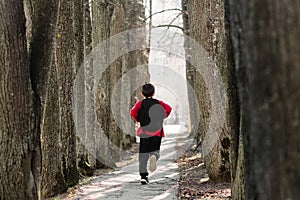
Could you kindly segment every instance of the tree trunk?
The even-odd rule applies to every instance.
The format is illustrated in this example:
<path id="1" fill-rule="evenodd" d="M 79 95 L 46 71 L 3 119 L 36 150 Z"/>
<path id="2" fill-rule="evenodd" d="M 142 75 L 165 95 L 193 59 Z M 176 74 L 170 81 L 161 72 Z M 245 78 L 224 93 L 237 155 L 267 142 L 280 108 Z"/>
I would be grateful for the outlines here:
<path id="1" fill-rule="evenodd" d="M 236 124 L 237 114 L 236 112 L 237 108 L 236 93 L 234 77 L 234 69 L 231 61 L 227 59 L 225 17 L 224 0 L 202 1 L 191 0 L 187 2 L 188 20 L 189 24 L 184 26 L 189 28 L 188 29 L 189 36 L 196 40 L 209 54 L 214 62 L 217 66 L 222 78 L 223 83 L 214 83 L 217 84 L 224 84 L 225 94 L 225 103 L 224 107 L 226 115 L 225 118 L 225 123 L 220 133 L 219 140 L 213 148 L 204 158 L 205 163 L 210 179 L 215 180 L 230 180 L 230 134 L 234 134 L 237 129 Z M 211 97 L 209 94 L 208 87 L 204 80 L 204 77 L 192 67 L 188 65 L 187 72 L 188 80 L 191 81 L 199 101 L 200 111 L 200 121 L 198 135 L 198 139 L 203 140 L 207 135 L 208 126 L 211 119 L 212 106 Z M 207 148 L 203 142 L 203 149 Z M 195 105 L 193 101 L 191 106 Z M 187 16 L 183 19 L 187 20 Z M 193 123 L 198 123 L 194 121 Z"/>
<path id="2" fill-rule="evenodd" d="M 142 98 L 140 88 L 137 89 L 133 94 L 129 94 L 128 91 L 133 91 L 135 86 L 142 86 L 146 82 L 150 82 L 150 75 L 148 69 L 148 62 L 149 50 L 146 49 L 147 43 L 146 32 L 143 30 L 146 29 L 145 19 L 145 15 L 144 0 L 129 0 L 124 2 L 125 12 L 125 24 L 126 30 L 130 31 L 124 43 L 125 48 L 130 49 L 135 46 L 143 46 L 146 48 L 140 48 L 137 50 L 129 52 L 124 56 L 123 67 L 123 75 L 127 73 L 135 68 L 136 68 L 137 78 L 133 78 L 132 76 L 130 80 L 126 80 L 128 84 L 123 84 L 121 99 L 121 105 L 126 105 L 129 103 L 131 107 L 135 104 L 137 100 Z M 129 126 L 125 129 L 130 131 L 130 133 L 124 134 L 123 141 L 123 145 L 126 149 L 131 146 L 131 143 L 135 141 L 135 127 L 133 121 L 126 126 Z M 128 118 L 128 111 L 125 113 L 121 113 L 121 117 Z M 143 66 L 138 70 L 137 66 Z"/>
<path id="3" fill-rule="evenodd" d="M 297 200 L 300 195 L 300 151 L 299 147 L 300 109 L 299 103 L 300 95 L 299 91 L 300 85 L 299 77 L 300 69 L 300 24 L 299 1 L 280 1 L 262 0 L 239 1 L 229 1 L 230 9 L 231 33 L 234 51 L 235 64 L 238 77 L 238 87 L 240 96 L 241 134 L 244 146 L 246 192 L 246 199 L 288 199 Z"/>
<path id="4" fill-rule="evenodd" d="M 0 62 L 1 66 L 0 81 L 0 154 L 1 161 L 0 170 L 0 199 L 38 199 L 39 174 L 40 164 L 39 160 L 40 150 L 38 127 L 35 118 L 36 112 L 34 109 L 34 94 L 31 87 L 26 38 L 25 21 L 23 1 L 12 0 L 8 1 L 1 1 L 0 6 Z"/>
<path id="5" fill-rule="evenodd" d="M 189 62 L 190 60 L 190 55 L 192 55 L 192 50 L 190 49 L 188 41 L 185 41 L 184 44 L 185 51 L 187 63 L 186 61 L 186 77 L 188 84 L 189 87 L 187 87 L 189 108 L 188 117 L 189 122 L 188 123 L 188 132 L 190 133 L 199 125 L 199 121 L 197 113 L 197 109 L 194 109 L 197 105 L 195 101 L 197 99 L 193 98 L 192 98 L 195 86 L 194 84 L 195 82 L 196 70 L 194 66 Z M 185 35 L 189 36 L 190 34 L 189 22 L 188 7 L 188 0 L 182 0 L 181 3 L 182 3 L 182 7 L 183 29 Z"/>
<path id="6" fill-rule="evenodd" d="M 62 169 L 61 158 L 61 148 L 60 129 L 59 131 L 60 124 L 58 87 L 57 80 L 57 70 L 54 61 L 49 71 L 49 75 L 47 83 L 47 92 L 45 96 L 45 102 L 43 111 L 42 116 L 41 135 L 42 151 L 42 166 L 41 198 L 48 198 L 64 192 L 68 189 L 63 173 Z"/>
<path id="7" fill-rule="evenodd" d="M 101 129 L 100 134 L 96 135 L 97 158 L 102 164 L 98 167 L 103 167 L 103 165 L 114 166 L 114 160 L 113 155 L 110 142 L 110 120 L 111 116 L 110 109 L 111 109 L 110 104 L 110 70 L 108 66 L 102 74 L 95 74 L 95 76 L 99 76 L 101 75 L 99 83 L 94 83 L 97 90 L 95 102 L 96 109 L 96 113 Z M 114 3 L 108 3 L 104 0 L 97 0 L 92 2 L 92 38 L 93 48 L 95 49 L 104 41 L 110 37 L 110 29 L 111 17 L 113 13 L 114 7 Z M 106 52 L 103 53 L 99 59 L 103 61 L 107 66 L 109 61 L 110 53 L 110 44 L 106 41 Z M 94 59 L 93 67 L 100 64 L 96 63 L 98 59 Z M 96 79 L 96 77 L 92 78 Z"/>
<path id="8" fill-rule="evenodd" d="M 240 128 L 245 128 L 245 126 L 241 126 L 240 121 L 239 105 L 236 85 L 236 78 L 231 77 L 229 86 L 235 86 L 230 90 L 236 94 L 232 98 L 233 104 L 230 105 L 235 105 L 235 109 L 229 108 L 233 112 L 235 112 L 235 118 L 232 118 L 232 124 L 236 124 L 236 128 L 230 132 L 231 140 L 230 162 L 231 172 L 231 182 L 232 186 L 231 187 L 232 199 L 237 200 L 241 200 L 245 199 L 245 167 L 244 152 L 243 135 L 242 137 L 243 132 Z M 230 22 L 231 16 L 229 2 L 224 0 L 225 16 L 226 35 L 227 41 L 227 53 L 229 65 L 235 67 L 234 56 L 234 52 L 232 40 L 231 35 L 233 33 L 230 27 Z"/>
<path id="9" fill-rule="evenodd" d="M 93 65 L 92 58 L 88 57 L 92 50 L 92 31 L 91 16 L 89 4 L 89 0 L 85 0 L 84 5 L 85 10 L 84 17 L 84 44 L 85 50 L 84 52 L 86 61 L 83 68 L 84 72 L 85 82 L 85 115 L 86 119 L 85 122 L 86 137 L 86 141 L 85 145 L 87 149 L 87 160 L 89 164 L 88 169 L 88 174 L 92 175 L 90 171 L 96 169 L 96 137 L 95 133 L 96 133 L 95 125 L 96 121 L 95 112 L 95 101 L 94 96 L 92 92 L 95 86 L 93 79 L 94 79 L 93 74 Z"/>
<path id="10" fill-rule="evenodd" d="M 32 15 L 26 17 L 32 19 L 32 38 L 30 44 L 30 57 L 31 79 L 33 84 L 33 88 L 41 102 L 35 107 L 39 110 L 39 114 L 35 116 L 40 120 L 42 147 L 42 164 L 41 189 L 41 197 L 44 198 L 50 197 L 68 190 L 62 173 L 62 169 L 60 161 L 60 148 L 59 144 L 60 139 L 59 128 L 59 113 L 58 94 L 57 75 L 54 57 L 54 42 L 53 42 L 56 29 L 57 13 L 58 3 L 55 1 L 36 1 L 32 0 L 30 5 L 32 6 Z M 42 16 L 41 13 L 45 13 Z"/>
<path id="11" fill-rule="evenodd" d="M 126 105 L 131 99 L 136 100 L 129 93 L 132 87 L 136 85 L 136 81 L 134 78 L 129 81 L 125 88 L 121 88 L 122 91 L 118 91 L 120 95 L 112 97 L 113 92 L 118 82 L 125 73 L 139 65 L 145 64 L 147 61 L 146 50 L 136 50 L 136 51 L 125 53 L 108 64 L 109 66 L 104 72 L 98 84 L 98 89 L 96 103 L 96 107 L 98 119 L 100 121 L 101 127 L 106 137 L 97 139 L 96 141 L 100 140 L 101 144 L 97 144 L 103 149 L 97 151 L 103 152 L 102 161 L 118 161 L 120 156 L 119 152 L 121 147 L 128 147 L 136 138 L 126 134 L 122 134 L 122 130 L 118 127 L 115 117 L 129 118 L 128 109 L 125 113 L 121 112 L 121 106 Z M 136 32 L 138 34 L 132 34 L 134 28 L 145 28 L 144 15 L 144 10 L 143 1 L 139 0 L 133 0 L 122 2 L 108 2 L 99 0 L 93 2 L 93 18 L 93 47 L 96 48 L 99 43 L 108 39 L 112 36 L 127 30 L 131 32 L 128 37 L 124 37 L 118 41 L 110 41 L 105 44 L 107 49 L 105 55 L 101 55 L 102 59 L 109 61 L 121 52 L 132 47 L 129 45 L 144 44 L 146 45 L 146 32 L 144 35 Z M 111 112 L 111 107 L 113 104 L 117 106 L 113 108 L 117 116 L 113 116 Z M 134 133 L 134 128 L 132 127 L 132 133 Z M 122 49 L 118 48 L 122 44 Z M 109 165 L 114 166 L 111 162 Z M 124 82 L 121 86 L 125 86 Z M 108 137 L 109 141 L 105 141 Z M 110 145 L 112 141 L 114 145 Z"/>
<path id="12" fill-rule="evenodd" d="M 121 149 L 122 141 L 122 130 L 118 126 L 116 122 L 116 118 L 120 116 L 120 111 L 121 95 L 110 97 L 110 105 L 115 105 L 114 109 L 118 111 L 115 114 L 115 116 L 111 114 L 110 123 L 110 136 L 111 142 L 119 148 L 114 150 L 115 154 L 114 156 L 118 161 L 120 158 Z M 113 11 L 110 26 L 110 33 L 112 36 L 123 32 L 125 22 L 125 18 L 124 7 L 120 4 L 116 4 Z M 110 65 L 110 94 L 112 95 L 116 86 L 118 82 L 122 76 L 122 68 L 123 56 L 113 61 Z M 122 50 L 119 45 L 123 43 L 122 39 L 114 40 L 110 41 L 110 55 L 115 58 L 115 55 L 119 55 Z"/>
<path id="13" fill-rule="evenodd" d="M 75 75 L 76 68 L 75 63 L 75 57 L 76 55 L 74 50 L 75 48 L 73 41 L 75 40 L 74 29 L 74 1 L 64 0 L 60 0 L 59 5 L 58 16 L 56 40 L 56 52 L 57 70 L 59 93 L 59 104 L 61 144 L 62 144 L 61 148 L 62 150 L 61 159 L 63 167 L 63 171 L 66 182 L 68 186 L 72 186 L 78 183 L 79 177 L 77 166 L 76 143 L 76 135 L 74 121 L 72 113 L 72 98 L 73 82 Z"/>
<path id="14" fill-rule="evenodd" d="M 93 72 L 92 59 L 88 57 L 92 50 L 91 43 L 91 33 L 92 29 L 91 24 L 91 19 L 89 1 L 87 0 L 76 0 L 74 5 L 75 11 L 76 20 L 74 24 L 74 29 L 77 33 L 76 52 L 77 62 L 76 66 L 77 70 L 76 77 L 76 82 L 74 94 L 76 98 L 74 102 L 76 111 L 75 110 L 76 116 L 75 117 L 77 137 L 78 162 L 78 166 L 80 169 L 80 173 L 84 175 L 92 176 L 94 171 L 96 167 L 96 161 L 95 154 L 96 156 L 95 139 L 95 118 L 94 99 L 92 94 L 93 86 Z"/>

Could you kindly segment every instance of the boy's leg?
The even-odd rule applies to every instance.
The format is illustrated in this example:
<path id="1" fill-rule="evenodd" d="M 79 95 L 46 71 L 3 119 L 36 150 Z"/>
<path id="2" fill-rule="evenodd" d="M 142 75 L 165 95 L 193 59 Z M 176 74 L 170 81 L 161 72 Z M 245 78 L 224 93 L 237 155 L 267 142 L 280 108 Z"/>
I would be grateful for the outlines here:
<path id="1" fill-rule="evenodd" d="M 149 156 L 150 150 L 150 138 L 148 137 L 141 137 L 140 139 L 139 156 L 139 171 L 141 178 L 145 178 L 149 175 L 147 169 L 147 164 L 150 154 Z"/>
<path id="2" fill-rule="evenodd" d="M 150 156 L 153 155 L 157 156 L 156 157 L 156 159 L 157 161 L 160 157 L 160 149 L 162 138 L 163 137 L 154 136 L 152 138 L 151 136 L 150 145 Z"/>
<path id="3" fill-rule="evenodd" d="M 139 153 L 139 171 L 141 178 L 147 177 L 149 175 L 147 169 L 147 164 L 149 157 L 149 153 Z"/>
<path id="4" fill-rule="evenodd" d="M 151 172 L 155 171 L 157 167 L 157 163 L 156 163 L 160 156 L 160 149 L 161 141 L 162 137 L 153 136 L 155 137 L 151 137 L 150 144 L 151 149 L 150 156 L 150 164 L 149 169 Z"/>

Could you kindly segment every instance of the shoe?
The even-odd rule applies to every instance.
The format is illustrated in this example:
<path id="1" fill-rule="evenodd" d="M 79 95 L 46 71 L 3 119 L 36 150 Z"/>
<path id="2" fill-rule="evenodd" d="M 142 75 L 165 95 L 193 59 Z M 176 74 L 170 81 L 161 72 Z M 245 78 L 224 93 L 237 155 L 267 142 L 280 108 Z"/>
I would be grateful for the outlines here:
<path id="1" fill-rule="evenodd" d="M 150 164 L 149 169 L 152 173 L 153 172 L 155 171 L 157 167 L 157 163 L 155 162 L 157 162 L 156 157 L 155 155 L 151 155 L 150 158 Z"/>
<path id="2" fill-rule="evenodd" d="M 141 179 L 141 184 L 144 185 L 149 184 L 149 182 L 148 177 L 144 177 L 142 178 Z"/>

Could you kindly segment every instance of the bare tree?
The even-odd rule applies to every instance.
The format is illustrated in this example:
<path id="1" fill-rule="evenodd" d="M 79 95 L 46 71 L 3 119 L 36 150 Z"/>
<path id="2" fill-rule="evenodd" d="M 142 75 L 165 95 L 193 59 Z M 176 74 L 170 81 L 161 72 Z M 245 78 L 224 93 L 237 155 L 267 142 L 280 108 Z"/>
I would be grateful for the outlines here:
<path id="1" fill-rule="evenodd" d="M 35 98 L 30 79 L 30 69 L 28 63 L 28 57 L 26 37 L 24 8 L 22 1 L 13 0 L 9 1 L 1 1 L 0 6 L 0 15 L 1 19 L 0 24 L 0 61 L 1 65 L 0 84 L 0 149 L 0 156 L 1 160 L 0 171 L 0 199 L 38 199 L 39 174 L 40 164 L 39 160 L 40 150 L 39 142 L 38 125 L 35 119 L 37 112 L 35 109 Z"/>
<path id="2" fill-rule="evenodd" d="M 89 0 L 55 1 L 44 1 L 28 0 L 24 1 L 25 8 L 22 2 L 13 0 L 14 1 L 0 3 L 1 17 L 0 27 L 1 33 L 0 47 L 1 53 L 0 59 L 3 72 L 0 76 L 0 110 L 1 150 L 0 155 L 3 163 L 0 167 L 0 199 L 30 199 L 47 198 L 66 191 L 67 187 L 77 184 L 79 178 L 77 162 L 77 143 L 79 148 L 78 154 L 84 157 L 83 161 L 91 170 L 87 173 L 91 175 L 96 165 L 96 151 L 103 150 L 109 158 L 111 151 L 110 142 L 115 143 L 118 147 L 124 146 L 128 147 L 133 141 L 122 135 L 110 113 L 110 97 L 113 88 L 122 75 L 129 70 L 128 64 L 129 57 L 131 64 L 138 64 L 146 62 L 145 51 L 135 51 L 131 56 L 125 55 L 121 58 L 116 60 L 104 74 L 99 86 L 98 105 L 95 98 L 91 108 L 84 106 L 76 108 L 76 112 L 84 115 L 84 120 L 78 121 L 78 117 L 73 116 L 72 100 L 74 79 L 84 59 L 90 54 L 92 47 L 115 34 L 131 28 L 128 24 L 134 24 L 138 27 L 134 20 L 137 15 L 144 17 L 144 8 L 139 6 L 133 13 L 125 14 L 125 11 L 132 11 L 137 2 L 140 6 L 142 1 L 131 2 L 132 7 L 127 7 L 119 2 L 93 1 L 93 22 L 91 22 Z M 89 74 L 93 74 L 93 62 L 89 60 L 88 65 L 84 65 L 84 70 L 80 79 L 84 86 L 98 87 L 94 83 L 90 83 Z M 95 121 L 94 110 L 98 111 L 103 128 L 110 141 L 104 140 L 95 136 Z M 78 128 L 83 128 L 86 137 L 92 139 L 83 144 L 78 139 L 75 128 L 75 123 L 80 124 Z M 86 152 L 84 145 L 88 146 L 93 139 L 94 152 Z M 119 50 L 116 45 L 108 44 L 114 46 L 107 56 Z M 80 101 L 82 105 L 92 99 L 88 96 Z M 98 145 L 102 142 L 108 142 L 104 145 Z M 84 88 L 84 93 L 90 92 Z M 102 149 L 96 149 L 97 145 Z M 130 23 L 125 20 L 130 19 Z"/>
<path id="3" fill-rule="evenodd" d="M 39 100 L 39 104 L 36 107 L 39 111 L 36 117 L 39 121 L 41 137 L 42 157 L 42 168 L 40 194 L 42 198 L 50 197 L 56 194 L 66 191 L 67 187 L 62 171 L 62 166 L 60 160 L 60 147 L 59 143 L 60 139 L 59 124 L 60 124 L 59 117 L 58 91 L 56 66 L 55 59 L 55 55 L 54 36 L 56 32 L 56 27 L 58 7 L 57 1 L 38 1 L 32 0 L 28 6 L 32 6 L 32 13 L 26 15 L 28 21 L 32 21 L 31 28 L 30 27 L 32 37 L 30 44 L 30 56 L 31 78 L 35 92 Z M 39 14 L 44 12 L 44 15 Z"/>
<path id="4" fill-rule="evenodd" d="M 300 195 L 299 185 L 300 175 L 300 156 L 299 145 L 300 141 L 299 132 L 300 125 L 299 104 L 300 95 L 299 91 L 300 85 L 299 77 L 300 69 L 300 22 L 299 1 L 280 1 L 262 0 L 238 1 L 228 1 L 229 8 L 232 42 L 235 68 L 237 73 L 240 105 L 240 140 L 244 148 L 244 154 L 238 153 L 238 161 L 244 160 L 243 166 L 245 173 L 245 196 L 239 196 L 239 191 L 233 193 L 234 199 L 262 199 L 266 200 L 277 199 L 298 199 Z M 235 178 L 233 183 L 239 185 L 239 178 Z"/>
<path id="5" fill-rule="evenodd" d="M 75 76 L 76 66 L 72 63 L 75 63 L 75 57 L 76 55 L 74 49 L 75 49 L 73 41 L 75 38 L 73 21 L 74 19 L 73 15 L 74 11 L 74 0 L 71 1 L 67 0 L 60 0 L 58 9 L 57 30 L 58 36 L 56 40 L 56 52 L 55 56 L 57 67 L 57 72 L 59 100 L 60 128 L 61 150 L 62 150 L 61 159 L 63 170 L 64 176 L 68 186 L 72 186 L 78 183 L 79 177 L 77 166 L 76 141 L 76 135 L 74 121 L 72 114 L 72 97 L 73 83 Z"/>
<path id="6" fill-rule="evenodd" d="M 183 1 L 183 8 L 187 8 L 187 15 L 184 16 L 184 25 L 186 33 L 204 47 L 216 64 L 221 73 L 222 79 L 224 81 L 226 100 L 225 104 L 226 110 L 226 118 L 224 126 L 220 135 L 219 141 L 204 159 L 206 168 L 208 172 L 209 176 L 212 180 L 230 180 L 230 134 L 235 132 L 236 128 L 236 103 L 235 99 L 236 95 L 234 83 L 234 71 L 233 66 L 229 60 L 227 60 L 226 37 L 225 23 L 224 2 L 220 0 L 206 2 L 190 0 L 192 1 Z M 209 123 L 211 115 L 211 102 L 208 89 L 203 77 L 193 67 L 188 64 L 187 69 L 187 78 L 191 83 L 197 95 L 201 111 L 200 115 L 199 124 L 198 140 L 203 140 L 206 136 Z M 192 52 L 187 51 L 188 55 L 193 56 Z M 191 106 L 195 106 L 195 102 L 190 102 Z M 196 113 L 191 113 L 193 117 Z M 193 123 L 197 123 L 196 119 Z M 185 45 L 189 48 L 188 44 Z M 222 83 L 215 83 L 218 84 L 224 84 Z"/>

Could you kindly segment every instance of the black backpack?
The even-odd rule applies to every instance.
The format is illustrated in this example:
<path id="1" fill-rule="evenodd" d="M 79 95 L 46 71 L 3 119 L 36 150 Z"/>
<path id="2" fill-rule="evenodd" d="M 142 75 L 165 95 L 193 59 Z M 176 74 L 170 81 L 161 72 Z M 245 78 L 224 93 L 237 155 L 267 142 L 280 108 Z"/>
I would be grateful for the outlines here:
<path id="1" fill-rule="evenodd" d="M 147 98 L 142 101 L 142 102 L 140 110 L 138 114 L 137 118 L 143 130 L 151 132 L 154 132 L 159 130 L 163 128 L 163 121 L 165 117 L 165 111 L 163 107 L 160 104 L 158 100 L 151 98 Z"/>

